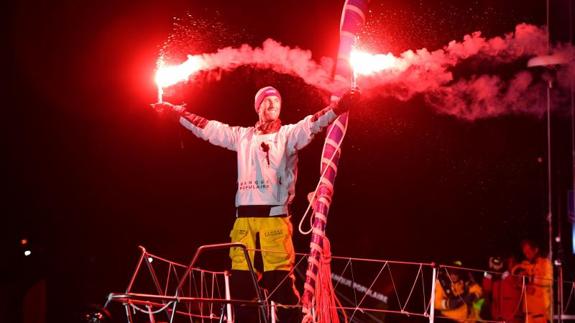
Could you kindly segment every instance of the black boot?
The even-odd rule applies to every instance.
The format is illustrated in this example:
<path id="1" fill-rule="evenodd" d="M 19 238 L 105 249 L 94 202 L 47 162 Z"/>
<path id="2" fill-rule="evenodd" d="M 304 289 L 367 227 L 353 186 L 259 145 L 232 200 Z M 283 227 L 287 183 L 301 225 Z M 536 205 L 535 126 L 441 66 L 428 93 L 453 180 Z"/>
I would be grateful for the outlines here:
<path id="1" fill-rule="evenodd" d="M 285 305 L 299 305 L 299 292 L 295 289 L 294 282 L 295 280 L 293 275 L 289 271 L 277 270 L 275 271 L 268 271 L 263 273 L 262 284 L 267 291 L 270 299 L 278 304 Z M 278 306 L 277 309 L 277 315 L 278 321 L 282 323 L 301 322 L 302 318 L 301 307 L 285 308 Z"/>
<path id="2" fill-rule="evenodd" d="M 241 270 L 232 270 L 230 278 L 230 292 L 232 300 L 238 300 L 253 301 L 257 300 L 257 295 L 250 272 Z M 258 313 L 258 308 L 257 306 L 242 304 L 234 304 L 234 323 L 250 323 L 259 322 Z"/>

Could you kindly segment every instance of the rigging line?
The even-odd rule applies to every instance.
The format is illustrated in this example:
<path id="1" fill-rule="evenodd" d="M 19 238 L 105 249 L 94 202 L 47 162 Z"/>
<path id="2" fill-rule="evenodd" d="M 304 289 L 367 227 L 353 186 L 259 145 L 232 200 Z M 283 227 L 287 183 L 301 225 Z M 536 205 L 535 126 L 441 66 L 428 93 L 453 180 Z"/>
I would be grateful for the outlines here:
<path id="1" fill-rule="evenodd" d="M 425 305 L 425 312 L 428 316 L 429 314 L 429 312 L 431 308 L 433 297 L 430 297 L 430 301 L 425 303 L 428 305 Z"/>
<path id="2" fill-rule="evenodd" d="M 305 258 L 306 257 L 301 257 L 298 261 L 293 267 L 284 277 L 277 285 L 266 297 L 266 301 L 268 301 L 272 294 L 276 292 L 277 290 L 281 285 L 290 275 L 294 273 L 296 268 L 300 265 Z"/>
<path id="3" fill-rule="evenodd" d="M 338 299 L 342 299 L 352 305 L 354 305 L 353 304 L 352 300 L 345 296 L 343 293 L 336 291 L 336 292 L 338 295 Z M 375 321 L 371 321 L 374 322 L 381 322 L 383 321 L 379 321 L 374 315 L 370 313 L 369 309 L 366 309 L 362 312 L 365 314 Z M 339 305 L 341 306 L 337 307 L 338 309 L 345 310 L 344 307 L 345 306 Z"/>
<path id="4" fill-rule="evenodd" d="M 574 296 L 575 287 L 575 283 L 573 283 L 571 287 L 570 295 L 569 295 L 567 303 L 564 308 L 564 313 L 566 312 L 569 307 L 570 303 L 572 299 L 573 294 Z"/>
<path id="5" fill-rule="evenodd" d="M 342 277 L 343 277 L 343 275 L 347 269 L 351 262 L 351 260 L 349 260 L 346 264 L 346 265 L 339 276 Z M 336 290 L 340 282 L 339 280 L 335 283 L 334 290 Z"/>
<path id="6" fill-rule="evenodd" d="M 275 303 L 275 306 L 279 308 L 291 309 L 296 308 L 303 308 L 303 305 L 295 304 L 283 304 Z"/>
<path id="7" fill-rule="evenodd" d="M 277 290 L 289 276 L 293 274 L 295 269 L 305 258 L 306 257 L 301 257 L 300 259 L 293 267 L 284 277 L 271 292 L 267 295 L 266 300 L 267 302 L 269 299 Z"/>
<path id="8" fill-rule="evenodd" d="M 176 286 L 175 295 L 179 295 L 180 293 L 184 294 L 183 287 L 182 285 L 182 287 L 178 289 L 179 285 L 179 284 Z M 179 282 L 180 282 L 180 278 L 178 273 L 175 267 L 172 267 L 174 272 L 174 276 L 176 277 L 176 281 Z M 186 304 L 187 309 L 188 307 L 188 312 L 191 312 L 191 306 L 187 301 Z M 191 285 L 189 285 L 189 294 L 191 297 Z M 185 279 L 185 278 L 186 277 L 182 278 Z"/>
<path id="9" fill-rule="evenodd" d="M 358 308 L 364 312 L 372 312 L 387 313 L 398 314 L 406 316 L 414 316 L 427 317 L 427 315 L 426 314 L 411 312 L 403 312 L 395 310 L 382 309 L 366 308 Z M 352 307 L 340 307 L 340 309 L 347 310 L 353 310 L 356 308 Z"/>
<path id="10" fill-rule="evenodd" d="M 131 292 L 137 276 L 139 275 L 142 263 L 143 262 L 145 258 L 147 253 L 145 249 L 146 248 L 144 248 L 140 246 L 140 248 L 142 251 L 141 255 L 138 262 L 135 270 L 131 278 L 128 286 L 126 289 L 126 293 Z M 126 310 L 128 310 L 127 307 Z"/>
<path id="11" fill-rule="evenodd" d="M 338 256 L 332 255 L 330 258 L 340 260 L 350 260 L 363 262 L 382 263 L 398 264 L 411 265 L 423 265 L 429 267 L 435 266 L 433 263 L 429 263 L 413 262 L 393 260 L 385 260 L 368 258 L 364 258 L 344 256 Z M 251 248 L 247 248 L 248 251 L 256 251 L 274 253 L 286 253 L 284 252 L 275 250 L 263 249 Z M 309 257 L 311 253 L 296 252 L 295 255 Z M 467 269 L 473 271 L 482 272 L 480 273 L 486 272 L 485 270 L 475 269 Z M 444 267 L 450 267 L 448 266 L 441 266 Z M 193 270 L 199 270 L 198 268 Z M 453 267 L 456 268 L 461 268 L 459 267 Z"/>
<path id="12" fill-rule="evenodd" d="M 199 291 L 200 289 L 200 295 L 199 293 L 200 298 L 203 298 L 204 292 L 204 281 L 203 283 L 204 276 L 204 272 L 200 272 L 200 286 Z M 203 307 L 204 309 L 204 303 L 202 302 L 199 306 L 200 315 L 205 315 L 204 312 Z M 202 317 L 201 321 L 202 323 L 205 321 L 203 321 L 204 319 Z"/>
<path id="13" fill-rule="evenodd" d="M 525 305 L 525 313 L 529 313 L 526 299 L 527 295 L 526 285 L 525 281 L 527 277 L 525 275 L 522 280 L 522 287 L 521 294 L 521 298 L 523 301 L 524 302 L 520 302 L 518 307 L 516 310 L 517 313 L 522 303 Z M 526 315 L 526 322 L 528 322 L 528 315 Z"/>
<path id="14" fill-rule="evenodd" d="M 190 271 L 188 275 L 187 276 L 189 277 L 182 277 L 182 279 L 188 279 L 188 293 L 191 298 L 192 294 L 192 275 L 193 271 Z M 186 307 L 188 311 L 188 313 L 187 311 L 189 317 L 190 323 L 194 323 L 192 317 L 191 318 L 192 312 L 192 306 L 191 302 L 186 302 Z M 195 282 L 194 283 L 194 288 L 198 289 L 197 288 Z"/>
<path id="15" fill-rule="evenodd" d="M 174 295 L 179 295 L 180 293 L 184 294 L 183 287 L 178 289 L 178 288 L 179 283 L 176 287 L 176 290 L 174 291 Z M 175 277 L 177 282 L 181 282 L 180 281 L 179 275 L 175 267 L 172 267 L 174 274 Z M 189 312 L 191 311 L 190 304 L 189 305 L 187 301 L 186 304 L 185 304 L 188 309 L 188 313 Z M 191 291 L 190 294 L 191 296 Z"/>
<path id="16" fill-rule="evenodd" d="M 200 297 L 203 298 L 204 298 L 204 289 L 208 287 L 206 287 L 205 282 L 205 272 L 202 271 L 200 274 L 200 289 L 201 293 Z M 203 301 L 200 305 L 200 312 L 203 316 L 204 312 L 204 305 Z M 207 295 L 207 289 L 205 291 L 205 295 Z M 203 318 L 202 321 L 203 323 Z"/>
<path id="17" fill-rule="evenodd" d="M 159 260 L 159 261 L 167 263 L 177 267 L 179 267 L 187 269 L 190 266 L 175 262 L 167 259 L 156 255 L 152 254 L 146 252 L 146 258 L 152 258 L 155 260 Z M 203 271 L 212 273 L 213 272 L 218 273 L 222 273 L 223 275 L 223 271 L 213 271 L 205 269 L 199 268 L 190 268 L 190 270 L 195 271 Z"/>
<path id="18" fill-rule="evenodd" d="M 214 280 L 215 282 L 215 290 L 217 293 L 217 298 L 223 298 L 221 292 L 221 290 L 219 284 L 219 280 L 217 279 L 217 275 L 216 273 L 212 273 L 212 275 L 215 275 L 215 278 L 213 277 L 212 276 L 213 282 L 212 284 L 214 285 Z M 224 303 L 224 307 L 222 310 L 221 315 L 224 315 L 225 309 L 225 305 Z M 214 314 L 213 313 L 213 303 L 211 303 L 212 307 L 211 314 L 209 315 L 216 315 Z M 212 298 L 214 298 L 214 293 L 212 290 Z M 213 286 L 212 289 L 214 288 Z"/>
<path id="19" fill-rule="evenodd" d="M 459 270 L 470 271 L 480 273 L 488 273 L 496 275 L 502 275 L 502 273 L 500 272 L 485 270 L 470 268 L 465 267 L 461 266 L 445 265 L 439 265 L 439 268 L 446 268 Z"/>
<path id="20" fill-rule="evenodd" d="M 171 305 L 169 304 L 163 304 L 152 301 L 147 301 L 144 303 L 153 307 L 164 307 L 167 305 Z M 199 314 L 183 312 L 183 311 L 176 310 L 175 312 L 180 315 L 196 317 L 200 317 L 200 315 Z M 175 304 L 179 302 L 193 302 L 197 300 L 189 300 L 183 299 L 185 300 L 178 299 L 180 300 L 172 300 L 168 301 L 174 304 Z M 296 308 L 300 307 L 301 309 L 301 305 L 286 305 L 281 307 L 289 308 L 292 307 Z M 125 304 L 123 305 L 138 306 L 134 303 L 130 303 L 132 302 L 128 301 L 122 304 Z M 166 308 L 167 311 L 173 311 L 172 309 Z M 204 300 L 202 301 L 208 302 L 208 300 Z M 136 310 L 134 307 L 134 314 Z M 207 319 L 210 316 L 206 316 Z M 241 299 L 236 299 L 239 300 Z"/>
<path id="21" fill-rule="evenodd" d="M 213 313 L 211 313 L 212 316 L 196 314 L 194 313 L 190 313 L 179 311 L 175 311 L 176 314 L 179 315 L 187 317 L 191 320 L 194 318 L 199 318 L 212 319 L 214 318 Z M 191 321 L 191 323 L 194 323 L 194 321 Z M 219 317 L 220 316 L 216 316 L 214 317 Z"/>
<path id="22" fill-rule="evenodd" d="M 162 292 L 162 288 L 161 287 L 158 279 L 154 268 L 152 264 L 148 261 L 146 261 L 146 264 L 151 274 L 153 282 L 154 282 L 156 288 L 156 292 L 160 294 Z"/>
<path id="23" fill-rule="evenodd" d="M 402 261 L 390 260 L 383 260 L 367 258 L 348 257 L 346 256 L 332 256 L 332 259 L 346 259 L 344 260 L 351 259 L 357 261 L 367 262 L 384 263 L 396 264 L 415 265 L 420 265 L 420 264 L 431 267 L 435 264 L 431 263 L 427 263 L 411 262 Z"/>
<path id="24" fill-rule="evenodd" d="M 192 286 L 195 293 L 195 295 L 200 295 L 195 277 L 193 272 L 191 270 L 188 275 L 189 275 L 188 282 L 189 291 L 189 295 L 192 296 Z M 191 314 L 191 304 L 188 304 L 188 310 Z M 200 289 L 201 291 L 201 287 L 200 285 Z"/>
<path id="25" fill-rule="evenodd" d="M 416 277 L 413 284 L 410 292 L 407 299 L 406 298 L 405 305 L 401 310 L 404 311 L 407 306 L 409 303 L 409 301 L 414 290 L 418 280 L 419 280 L 420 273 L 422 272 L 422 268 L 421 264 L 416 275 Z"/>
<path id="26" fill-rule="evenodd" d="M 219 279 L 216 279 L 215 283 L 216 287 L 217 294 L 218 298 L 223 298 L 225 297 L 222 297 L 222 294 L 221 290 L 222 290 L 220 287 Z M 223 276 L 222 277 L 223 279 Z"/>
<path id="27" fill-rule="evenodd" d="M 173 266 L 172 265 L 171 269 L 173 272 L 173 274 L 176 280 L 176 282 L 179 282 L 180 281 L 178 273 L 175 267 Z M 176 290 L 173 292 L 176 294 L 179 292 Z M 177 286 L 176 287 L 177 289 Z"/>
<path id="28" fill-rule="evenodd" d="M 166 281 L 163 295 L 166 296 L 167 296 L 168 289 L 170 281 L 171 274 L 172 268 L 172 264 L 168 264 L 168 268 Z"/>
<path id="29" fill-rule="evenodd" d="M 130 306 L 134 309 L 143 313 L 148 314 L 157 314 L 163 311 L 170 306 L 171 306 L 174 301 L 170 301 L 166 304 L 163 304 L 163 306 L 157 310 L 154 311 L 148 310 L 143 309 L 132 303 L 130 303 Z"/>
<path id="30" fill-rule="evenodd" d="M 224 275 L 225 271 L 215 271 L 199 268 L 190 268 L 191 271 L 205 272 L 207 273 L 214 274 L 212 273 Z"/>
<path id="31" fill-rule="evenodd" d="M 350 259 L 350 271 L 352 279 L 353 284 L 357 283 L 356 282 L 355 279 L 355 275 L 353 269 L 353 264 Z M 352 288 L 354 295 L 354 305 L 356 306 L 360 305 L 358 303 L 357 297 L 357 293 L 355 288 Z"/>
<path id="32" fill-rule="evenodd" d="M 340 149 L 347 131 L 347 122 L 343 128 L 341 138 L 337 144 L 336 148 L 333 153 L 329 160 L 329 163 L 325 163 L 325 167 L 322 172 L 319 179 L 317 184 L 313 192 L 312 196 L 309 200 L 307 208 L 299 222 L 298 229 L 301 234 L 306 235 L 310 234 L 313 230 L 313 216 L 310 217 L 310 229 L 306 231 L 303 230 L 302 227 L 304 220 L 307 216 L 309 211 L 313 204 L 319 188 L 325 178 L 328 169 L 332 168 L 334 157 L 341 153 Z M 335 125 L 330 128 L 330 133 L 326 134 L 326 139 L 329 135 L 335 129 Z M 339 118 L 339 116 L 333 121 L 336 122 Z M 322 159 L 321 163 L 323 166 L 324 162 Z M 323 149 L 322 151 L 322 158 L 323 156 Z M 325 150 L 325 144 L 324 147 Z"/>
<path id="33" fill-rule="evenodd" d="M 381 309 L 366 308 L 362 308 L 363 311 L 367 313 L 368 312 L 373 312 L 386 313 L 397 314 L 405 316 L 410 316 L 429 317 L 427 316 L 429 315 L 420 313 L 412 312 L 403 312 L 395 310 Z M 479 322 L 484 322 L 501 323 L 501 321 L 487 320 L 480 319 L 476 321 Z M 352 307 L 340 307 L 340 309 L 349 310 L 355 309 Z M 442 318 L 449 319 L 449 318 L 445 316 L 437 315 L 436 317 Z"/>
<path id="34" fill-rule="evenodd" d="M 380 270 L 376 277 L 373 281 L 371 285 L 368 289 L 368 290 L 372 290 L 371 289 L 383 271 L 388 265 L 389 264 L 385 263 Z M 351 322 L 355 314 L 359 308 L 359 305 L 361 305 L 367 296 L 367 293 L 364 293 L 364 295 L 358 305 L 358 306 L 354 312 L 353 311 L 351 318 L 350 316 L 350 320 Z"/>
<path id="35" fill-rule="evenodd" d="M 197 298 L 201 293 L 200 294 L 201 289 L 201 284 L 199 287 L 196 276 L 197 274 L 193 272 L 190 271 L 187 278 L 183 278 L 188 280 L 188 295 L 191 296 L 195 295 Z"/>
<path id="36" fill-rule="evenodd" d="M 526 290 L 525 277 L 527 276 L 523 276 L 522 279 L 521 293 L 521 297 L 519 298 L 518 302 L 515 306 L 515 310 L 513 312 L 514 315 L 520 313 L 522 303 L 525 302 L 525 296 Z"/>
<path id="37" fill-rule="evenodd" d="M 212 272 L 211 277 L 211 289 L 210 296 L 213 300 L 214 297 L 215 275 Z M 210 303 L 210 311 L 209 309 L 211 316 L 213 313 L 213 307 L 214 303 Z"/>
<path id="38" fill-rule="evenodd" d="M 489 273 L 497 276 L 501 276 L 504 274 L 500 272 L 470 268 L 466 267 L 455 266 L 449 265 L 439 265 L 440 270 L 441 269 L 446 268 L 460 270 L 468 271 L 478 273 Z M 552 279 L 546 278 L 543 276 L 533 276 L 541 280 L 552 281 Z M 510 274 L 510 276 L 517 277 L 523 277 L 523 275 L 519 274 Z"/>
<path id="39" fill-rule="evenodd" d="M 217 298 L 220 298 L 225 299 L 225 282 L 223 282 L 225 279 L 223 275 L 218 278 L 216 278 L 215 286 L 217 294 Z M 226 303 L 221 305 L 225 307 L 221 310 L 225 312 Z M 220 285 L 224 285 L 224 288 L 220 287 Z M 221 283 L 220 280 L 222 280 L 223 281 Z"/>
<path id="40" fill-rule="evenodd" d="M 188 312 L 187 315 L 189 319 L 190 323 L 195 323 L 193 319 L 194 316 L 197 316 L 202 317 L 198 315 L 200 314 L 193 314 L 192 312 Z M 172 323 L 171 321 L 170 323 Z"/>
<path id="41" fill-rule="evenodd" d="M 144 260 L 151 274 L 154 284 L 156 288 L 156 292 L 159 294 L 163 293 L 162 292 L 162 289 L 153 264 L 148 261 L 147 260 Z M 161 302 L 166 302 L 164 301 L 163 301 Z M 166 303 L 169 304 L 169 303 L 170 302 Z"/>
<path id="42" fill-rule="evenodd" d="M 400 310 L 402 307 L 402 305 L 397 291 L 396 287 L 391 270 L 390 266 L 387 266 L 387 267 L 390 277 L 394 291 L 395 294 L 397 299 Z"/>
<path id="43" fill-rule="evenodd" d="M 422 285 L 423 299 L 423 307 L 426 314 L 428 310 L 428 309 L 426 305 L 427 304 L 426 300 L 425 283 L 424 278 L 425 276 L 422 269 L 421 276 Z"/>
<path id="44" fill-rule="evenodd" d="M 174 302 L 173 304 L 173 308 L 171 309 L 172 311 L 170 315 L 169 322 L 169 323 L 173 323 L 174 318 L 176 314 L 177 302 Z"/>
<path id="45" fill-rule="evenodd" d="M 186 284 L 181 284 L 181 289 L 177 289 L 176 292 L 179 293 L 180 293 L 181 290 L 181 293 L 185 295 L 185 292 L 184 287 L 185 289 L 187 284 L 187 291 L 190 298 L 192 295 L 192 283 L 190 279 L 188 279 L 188 283 Z M 189 302 L 185 302 L 187 313 L 191 313 L 192 312 L 191 305 Z M 187 279 L 187 276 L 184 272 L 184 276 L 182 278 L 183 280 Z M 179 278 L 178 281 L 179 282 L 180 282 Z"/>
<path id="46" fill-rule="evenodd" d="M 150 257 L 154 259 L 154 260 L 158 260 L 172 265 L 173 266 L 184 268 L 188 268 L 188 265 L 184 265 L 167 259 L 156 255 L 151 254 L 146 252 L 146 258 Z M 205 271 L 203 272 L 222 274 L 225 272 L 223 271 L 213 271 L 205 269 L 197 268 L 190 268 L 190 270 L 195 271 Z"/>
<path id="47" fill-rule="evenodd" d="M 168 260 L 159 256 L 148 253 L 147 252 L 147 256 L 153 258 L 153 259 L 162 261 L 180 267 L 187 268 L 187 266 L 173 261 Z"/>

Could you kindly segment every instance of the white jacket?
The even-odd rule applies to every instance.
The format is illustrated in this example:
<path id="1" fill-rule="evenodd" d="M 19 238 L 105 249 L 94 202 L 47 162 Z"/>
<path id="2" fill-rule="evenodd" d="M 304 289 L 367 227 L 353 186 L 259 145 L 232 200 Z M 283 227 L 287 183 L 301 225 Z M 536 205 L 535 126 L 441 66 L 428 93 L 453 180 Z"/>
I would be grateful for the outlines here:
<path id="1" fill-rule="evenodd" d="M 336 119 L 337 115 L 330 109 L 327 113 L 318 114 L 316 118 L 310 115 L 295 124 L 283 125 L 276 133 L 262 134 L 253 127 L 233 127 L 220 122 L 211 120 L 201 129 L 185 117 L 180 117 L 180 123 L 198 137 L 208 141 L 213 144 L 237 152 L 238 185 L 235 202 L 236 207 L 250 205 L 267 205 L 278 206 L 271 209 L 270 215 L 287 214 L 287 206 L 292 202 L 295 192 L 295 185 L 297 174 L 298 151 L 308 145 L 316 134 Z"/>

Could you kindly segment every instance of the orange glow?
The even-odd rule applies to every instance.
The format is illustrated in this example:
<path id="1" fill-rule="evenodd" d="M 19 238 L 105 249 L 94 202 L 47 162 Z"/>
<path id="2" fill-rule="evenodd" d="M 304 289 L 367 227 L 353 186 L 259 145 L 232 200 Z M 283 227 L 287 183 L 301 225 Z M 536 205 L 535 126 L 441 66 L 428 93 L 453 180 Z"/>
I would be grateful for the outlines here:
<path id="1" fill-rule="evenodd" d="M 393 70 L 402 69 L 402 62 L 391 53 L 385 54 L 372 54 L 362 51 L 355 49 L 353 49 L 350 55 L 350 63 L 355 73 L 359 75 L 368 75 L 377 73 L 386 70 Z"/>

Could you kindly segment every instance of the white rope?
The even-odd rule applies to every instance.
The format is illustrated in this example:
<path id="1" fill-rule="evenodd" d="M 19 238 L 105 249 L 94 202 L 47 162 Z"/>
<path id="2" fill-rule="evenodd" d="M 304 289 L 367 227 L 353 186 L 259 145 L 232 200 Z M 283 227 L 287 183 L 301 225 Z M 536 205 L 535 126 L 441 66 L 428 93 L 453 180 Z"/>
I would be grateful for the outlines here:
<path id="1" fill-rule="evenodd" d="M 190 271 L 188 275 L 189 275 L 188 280 L 188 295 L 192 296 L 192 285 L 196 295 L 200 294 L 198 293 L 198 289 L 195 278 L 194 280 L 193 277 L 193 271 Z M 190 303 L 187 303 L 188 313 L 190 313 L 191 315 L 192 310 L 191 305 Z"/>
<path id="2" fill-rule="evenodd" d="M 214 275 L 212 272 L 211 277 L 211 289 L 210 296 L 212 299 L 215 298 L 215 294 L 214 290 L 215 286 L 215 282 L 216 280 Z M 213 313 L 213 309 L 214 303 L 210 302 L 210 310 L 209 308 L 210 314 Z"/>
<path id="3" fill-rule="evenodd" d="M 353 322 L 353 317 L 354 317 L 356 312 L 360 309 L 360 305 L 361 305 L 367 296 L 367 294 L 366 292 L 354 310 L 349 320 L 351 322 Z M 371 289 L 383 271 L 388 264 L 386 261 L 382 267 L 377 275 L 368 289 L 368 290 L 372 290 Z"/>
<path id="4" fill-rule="evenodd" d="M 270 298 L 278 289 L 284 282 L 286 280 L 287 280 L 290 275 L 292 275 L 295 269 L 305 258 L 306 257 L 301 257 L 300 259 L 293 267 L 284 277 L 271 292 L 267 295 L 267 299 L 265 300 L 269 300 Z M 281 305 L 283 304 L 276 303 L 277 306 Z"/>
<path id="5" fill-rule="evenodd" d="M 394 281 L 390 266 L 388 264 L 387 268 L 390 276 L 390 280 L 391 280 L 394 292 L 396 296 L 397 301 L 399 306 L 401 310 L 402 308 L 402 306 L 397 289 Z"/>
<path id="6" fill-rule="evenodd" d="M 573 293 L 574 295 L 575 287 L 575 282 L 571 284 L 571 289 L 570 294 L 568 298 L 567 304 L 564 307 L 564 314 L 565 314 L 569 306 L 572 299 Z"/>
<path id="7" fill-rule="evenodd" d="M 204 298 L 204 290 L 205 286 L 204 285 L 204 281 L 205 273 L 202 271 L 200 274 L 200 297 L 203 298 Z M 202 301 L 200 304 L 200 315 L 204 315 L 204 304 Z M 204 322 L 204 319 L 202 317 L 202 323 Z"/>
<path id="8" fill-rule="evenodd" d="M 523 276 L 522 283 L 522 294 L 523 302 L 525 306 L 525 322 L 528 323 L 529 321 L 529 314 L 527 298 L 527 287 L 525 281 L 527 277 L 525 276 Z"/>
<path id="9" fill-rule="evenodd" d="M 521 308 L 522 300 L 522 298 L 524 303 L 526 294 L 525 295 L 526 290 L 525 277 L 524 275 L 522 278 L 521 297 L 520 296 L 519 301 L 515 308 L 514 312 L 512 313 L 516 314 L 519 313 L 519 312 Z"/>
<path id="10" fill-rule="evenodd" d="M 350 264 L 350 269 L 351 277 L 353 282 L 356 283 L 354 270 L 353 269 L 353 263 Z M 354 305 L 356 305 L 357 307 L 358 301 L 357 292 L 355 288 L 353 289 L 354 295 Z"/>
<path id="11" fill-rule="evenodd" d="M 420 275 L 421 273 L 422 275 L 422 265 L 420 265 L 413 284 L 412 283 L 412 287 L 404 305 L 401 309 L 402 312 L 406 310 L 405 309 L 409 303 L 409 301 L 414 290 Z"/>
<path id="12" fill-rule="evenodd" d="M 429 308 L 426 306 L 427 302 L 426 300 L 425 283 L 425 276 L 422 269 L 421 275 L 422 285 L 422 290 L 423 296 L 422 294 L 423 306 L 425 314 L 428 314 L 428 310 L 430 307 Z M 430 297 L 430 300 L 434 298 L 432 297 Z M 431 306 L 431 302 L 430 301 L 429 306 Z M 421 265 L 423 265 L 422 263 Z"/>
<path id="13" fill-rule="evenodd" d="M 343 275 L 350 264 L 351 262 L 351 260 L 349 260 L 346 264 L 346 265 L 339 276 L 343 277 Z M 338 285 L 339 285 L 340 281 L 338 280 L 335 285 L 334 288 L 335 289 L 337 289 Z"/>
<path id="14" fill-rule="evenodd" d="M 167 295 L 169 285 L 170 281 L 172 266 L 171 262 L 170 264 L 169 262 L 167 277 L 164 290 L 164 295 Z"/>
<path id="15" fill-rule="evenodd" d="M 133 309 L 141 312 L 147 314 L 157 314 L 163 311 L 170 306 L 171 306 L 174 301 L 171 301 L 169 302 L 157 310 L 154 311 L 148 310 L 143 309 L 134 304 L 131 303 L 130 305 Z"/>

